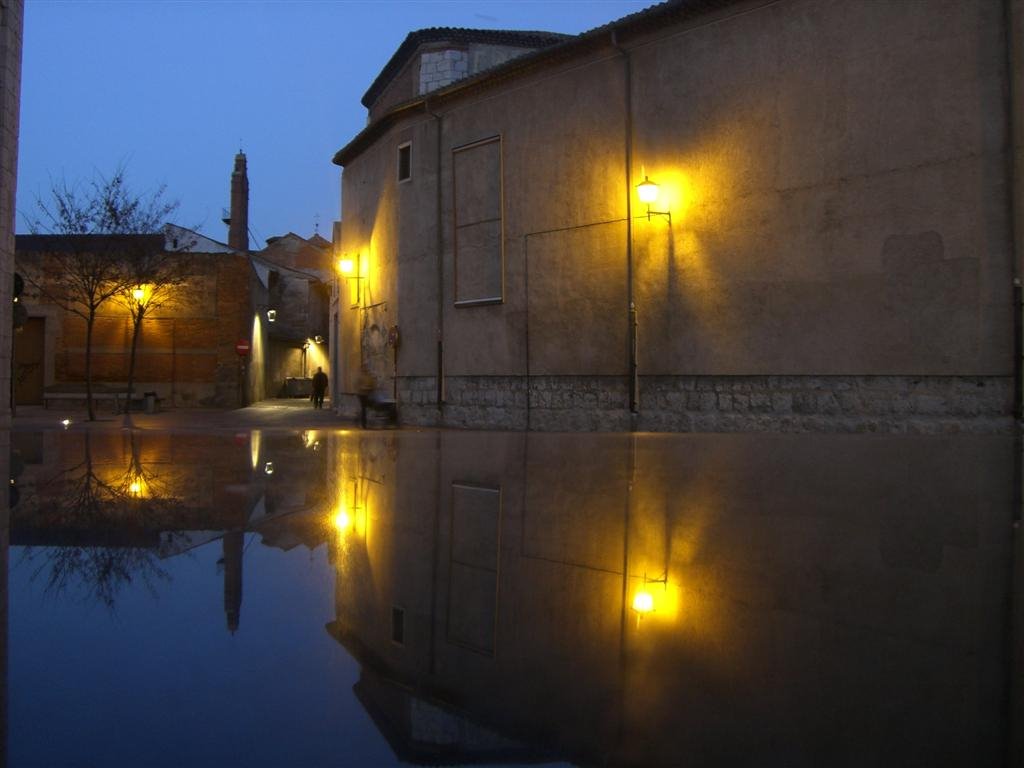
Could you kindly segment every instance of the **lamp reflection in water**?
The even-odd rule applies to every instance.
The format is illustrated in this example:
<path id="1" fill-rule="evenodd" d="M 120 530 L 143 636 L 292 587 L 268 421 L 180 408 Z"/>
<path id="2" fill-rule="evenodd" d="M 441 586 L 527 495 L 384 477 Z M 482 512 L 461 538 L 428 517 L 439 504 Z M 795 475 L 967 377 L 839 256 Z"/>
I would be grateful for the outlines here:
<path id="1" fill-rule="evenodd" d="M 667 571 L 660 578 L 650 579 L 644 572 L 643 583 L 634 595 L 631 605 L 632 610 L 637 613 L 638 624 L 641 619 L 661 608 L 663 610 L 668 607 L 668 586 Z M 662 584 L 660 599 L 656 600 L 655 595 L 658 590 L 652 591 L 649 587 L 653 584 Z"/>
<path id="2" fill-rule="evenodd" d="M 353 533 L 360 537 L 365 537 L 366 529 L 366 510 L 365 499 L 361 498 L 361 484 L 358 478 L 340 481 L 339 486 L 340 491 L 336 511 L 331 518 L 331 522 L 337 533 L 343 536 Z"/>

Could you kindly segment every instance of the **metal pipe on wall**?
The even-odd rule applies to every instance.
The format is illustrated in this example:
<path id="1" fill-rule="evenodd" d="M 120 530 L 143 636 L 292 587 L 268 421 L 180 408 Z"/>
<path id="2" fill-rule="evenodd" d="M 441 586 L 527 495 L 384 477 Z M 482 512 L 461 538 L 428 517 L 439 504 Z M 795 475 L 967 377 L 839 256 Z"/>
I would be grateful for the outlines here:
<path id="1" fill-rule="evenodd" d="M 626 245 L 628 307 L 627 318 L 628 328 L 627 332 L 629 364 L 628 382 L 630 414 L 639 413 L 638 392 L 638 380 L 637 317 L 634 293 L 633 267 L 632 162 L 633 127 L 632 118 L 632 64 L 630 54 L 618 42 L 617 31 L 613 29 L 611 33 L 611 45 L 623 56 L 624 64 L 625 140 L 626 215 L 627 226 Z"/>
<path id="2" fill-rule="evenodd" d="M 445 397 L 444 376 L 444 292 L 442 210 L 442 116 L 432 111 L 429 105 L 429 99 L 425 98 L 423 103 L 425 111 L 434 119 L 436 139 L 436 164 L 435 168 L 436 202 L 436 224 L 437 284 L 437 308 L 436 349 L 437 356 L 436 377 L 436 405 L 438 410 L 442 409 Z"/>
<path id="3" fill-rule="evenodd" d="M 1003 16 L 1006 51 L 1008 152 L 1007 160 L 1008 210 L 1010 223 L 1013 303 L 1013 355 L 1014 417 L 1018 420 L 1024 418 L 1024 316 L 1024 288 L 1022 284 L 1024 249 L 1024 171 L 1024 117 L 1021 112 L 1024 101 L 1024 79 L 1021 75 L 1021 68 L 1024 64 L 1024 0 L 1003 0 Z"/>

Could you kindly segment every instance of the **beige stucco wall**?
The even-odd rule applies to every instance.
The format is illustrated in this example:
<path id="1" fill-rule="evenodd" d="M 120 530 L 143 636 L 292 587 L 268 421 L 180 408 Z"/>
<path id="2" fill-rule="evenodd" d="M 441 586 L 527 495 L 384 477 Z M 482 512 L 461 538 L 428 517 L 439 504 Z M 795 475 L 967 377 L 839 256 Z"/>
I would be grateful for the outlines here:
<path id="1" fill-rule="evenodd" d="M 627 196 L 635 217 L 645 212 L 630 188 L 646 174 L 661 184 L 663 208 L 673 215 L 633 221 L 633 293 L 638 313 L 638 372 L 644 376 L 937 376 L 1007 377 L 1012 373 L 1011 242 L 1006 180 L 1006 65 L 1001 2 L 994 0 L 918 3 L 848 3 L 837 0 L 786 0 L 774 4 L 739 3 L 722 13 L 622 41 L 632 66 L 632 185 L 626 183 L 625 58 L 610 46 L 430 106 L 440 114 L 444 365 L 446 376 L 627 375 L 628 366 Z M 400 121 L 345 167 L 343 249 L 369 243 L 380 271 L 399 265 L 398 276 L 371 275 L 368 283 L 402 327 L 399 376 L 434 376 L 437 368 L 436 120 L 424 113 Z M 499 306 L 453 307 L 451 148 L 496 135 L 501 136 L 503 160 L 505 299 Z M 400 186 L 394 182 L 397 144 L 412 140 L 414 179 Z"/>

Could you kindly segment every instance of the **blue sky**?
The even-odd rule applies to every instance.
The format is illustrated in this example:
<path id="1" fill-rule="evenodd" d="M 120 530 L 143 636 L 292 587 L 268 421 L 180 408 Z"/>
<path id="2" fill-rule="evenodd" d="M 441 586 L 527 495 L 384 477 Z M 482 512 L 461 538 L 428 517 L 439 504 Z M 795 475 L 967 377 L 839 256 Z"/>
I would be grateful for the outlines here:
<path id="1" fill-rule="evenodd" d="M 80 180 L 126 163 L 132 188 L 144 192 L 166 184 L 169 196 L 181 202 L 175 223 L 194 227 L 219 240 L 227 240 L 220 210 L 228 205 L 230 170 L 239 145 L 248 155 L 250 187 L 250 227 L 259 248 L 264 238 L 292 231 L 304 236 L 312 235 L 318 215 L 321 233 L 330 238 L 331 222 L 339 217 L 340 169 L 330 163 L 332 155 L 365 125 L 366 113 L 358 100 L 409 31 L 432 26 L 525 29 L 578 33 L 651 5 L 653 0 L 546 0 L 440 2 L 407 0 L 292 2 L 139 1 L 26 0 L 16 231 L 27 231 L 22 212 L 31 212 L 37 194 L 45 195 L 52 179 Z"/>

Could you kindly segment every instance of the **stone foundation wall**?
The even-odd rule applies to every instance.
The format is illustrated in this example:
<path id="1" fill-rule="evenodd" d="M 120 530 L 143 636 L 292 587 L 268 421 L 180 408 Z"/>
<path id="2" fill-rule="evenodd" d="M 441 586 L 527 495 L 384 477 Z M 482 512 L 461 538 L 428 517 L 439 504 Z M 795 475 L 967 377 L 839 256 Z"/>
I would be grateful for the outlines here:
<path id="1" fill-rule="evenodd" d="M 629 413 L 627 382 L 624 377 L 531 376 L 528 393 L 526 379 L 517 375 L 447 378 L 445 403 L 442 409 L 437 409 L 435 377 L 401 377 L 398 388 L 400 422 L 408 425 L 551 431 L 627 431 L 725 432 L 742 431 L 777 432 L 865 432 L 898 433 L 1011 432 L 1012 381 L 1010 377 L 807 376 L 657 376 L 640 378 L 640 412 L 634 417 Z"/>

